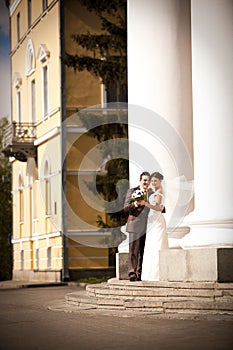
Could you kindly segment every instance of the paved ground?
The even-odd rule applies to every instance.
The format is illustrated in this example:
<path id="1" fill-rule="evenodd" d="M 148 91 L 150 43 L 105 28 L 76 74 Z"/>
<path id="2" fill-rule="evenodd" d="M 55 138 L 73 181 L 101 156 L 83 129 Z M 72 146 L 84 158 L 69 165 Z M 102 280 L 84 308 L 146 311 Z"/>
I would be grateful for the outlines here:
<path id="1" fill-rule="evenodd" d="M 130 349 L 139 350 L 155 349 L 204 350 L 229 350 L 233 348 L 233 319 L 217 318 L 212 317 L 200 320 L 175 318 L 171 319 L 159 318 L 155 315 L 141 315 L 117 312 L 86 310 L 77 311 L 73 308 L 65 308 L 64 303 L 65 294 L 79 290 L 78 286 L 61 286 L 59 287 L 47 287 L 7 289 L 0 289 L 0 350 L 7 350 L 65 350 L 99 350 L 118 349 L 123 350 Z"/>

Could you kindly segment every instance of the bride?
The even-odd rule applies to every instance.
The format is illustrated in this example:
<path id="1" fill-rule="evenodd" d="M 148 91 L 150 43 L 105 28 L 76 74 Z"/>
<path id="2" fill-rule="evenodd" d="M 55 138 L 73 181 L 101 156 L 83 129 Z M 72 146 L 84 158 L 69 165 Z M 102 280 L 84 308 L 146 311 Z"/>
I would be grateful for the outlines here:
<path id="1" fill-rule="evenodd" d="M 149 202 L 141 201 L 141 204 L 146 206 L 150 208 L 147 223 L 147 229 L 145 245 L 143 257 L 142 269 L 141 280 L 148 281 L 159 281 L 159 251 L 163 249 L 168 249 L 168 239 L 166 229 L 166 224 L 165 219 L 162 213 L 164 206 L 164 197 L 162 185 L 163 175 L 158 172 L 151 173 L 150 179 L 152 188 L 154 191 L 149 198 Z"/>

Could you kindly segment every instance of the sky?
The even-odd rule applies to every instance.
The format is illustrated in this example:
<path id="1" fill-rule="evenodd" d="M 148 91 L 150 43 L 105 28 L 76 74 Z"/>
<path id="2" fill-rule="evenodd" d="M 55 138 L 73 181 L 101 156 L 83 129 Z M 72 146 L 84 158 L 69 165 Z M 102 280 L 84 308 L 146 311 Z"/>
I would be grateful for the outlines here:
<path id="1" fill-rule="evenodd" d="M 10 55 L 9 57 L 10 48 L 9 25 L 8 10 L 5 4 L 5 0 L 0 0 L 0 117 L 1 119 L 4 115 L 10 119 L 11 112 L 10 95 Z"/>

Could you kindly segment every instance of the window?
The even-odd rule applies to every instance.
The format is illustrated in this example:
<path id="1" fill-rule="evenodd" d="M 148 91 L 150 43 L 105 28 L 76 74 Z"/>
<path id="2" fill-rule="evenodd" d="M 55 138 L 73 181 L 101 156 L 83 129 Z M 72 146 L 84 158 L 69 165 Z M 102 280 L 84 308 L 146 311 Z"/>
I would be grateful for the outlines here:
<path id="1" fill-rule="evenodd" d="M 35 89 L 35 80 L 32 80 L 31 83 L 31 115 L 32 123 L 34 123 L 36 119 L 36 115 L 35 102 L 35 96 L 36 98 Z"/>
<path id="2" fill-rule="evenodd" d="M 19 207 L 20 211 L 19 209 L 20 214 L 19 217 L 20 215 L 19 219 L 21 223 L 24 219 L 23 212 L 23 206 L 24 202 L 23 201 L 23 191 L 24 190 L 20 189 L 19 194 Z"/>
<path id="3" fill-rule="evenodd" d="M 47 0 L 42 0 L 43 7 L 43 11 L 45 11 L 46 10 L 48 5 Z"/>
<path id="4" fill-rule="evenodd" d="M 36 249 L 35 254 L 35 269 L 38 270 L 39 270 L 39 249 Z"/>
<path id="5" fill-rule="evenodd" d="M 50 215 L 50 186 L 49 179 L 45 179 L 45 201 L 46 215 Z"/>
<path id="6" fill-rule="evenodd" d="M 20 13 L 18 13 L 17 16 L 17 40 L 19 43 L 20 39 Z"/>
<path id="7" fill-rule="evenodd" d="M 120 81 L 112 81 L 110 85 L 106 90 L 106 101 L 107 103 L 116 102 L 128 102 L 128 95 L 127 86 L 122 84 Z M 116 63 L 120 63 L 121 58 L 118 56 L 112 56 L 116 62 Z"/>
<path id="8" fill-rule="evenodd" d="M 26 52 L 25 57 L 26 57 L 25 64 L 25 72 L 26 76 L 28 76 L 32 74 L 35 70 L 36 65 L 35 56 L 34 46 L 32 40 L 30 39 L 28 39 L 26 48 Z"/>
<path id="9" fill-rule="evenodd" d="M 24 268 L 24 252 L 22 249 L 20 253 L 21 266 L 21 270 L 25 269 Z"/>
<path id="10" fill-rule="evenodd" d="M 21 92 L 19 91 L 17 91 L 17 119 L 20 124 L 21 122 Z"/>
<path id="11" fill-rule="evenodd" d="M 31 228 L 32 234 L 34 234 L 38 232 L 38 227 L 37 229 L 38 221 L 38 217 L 37 219 L 38 213 L 37 211 L 38 207 L 38 202 L 37 197 L 38 199 L 38 181 L 37 183 L 38 177 L 38 170 L 35 158 L 29 157 L 27 161 L 26 171 L 27 187 L 29 186 L 30 192 L 29 191 L 30 196 L 30 200 L 31 206 L 30 204 Z"/>
<path id="12" fill-rule="evenodd" d="M 45 189 L 45 215 L 50 215 L 51 213 L 51 207 L 50 202 L 51 204 L 51 197 L 50 199 L 51 194 L 50 185 L 50 176 L 49 178 L 50 173 L 49 164 L 47 159 L 44 166 L 44 171 Z"/>
<path id="13" fill-rule="evenodd" d="M 19 193 L 19 220 L 21 223 L 24 219 L 24 206 L 23 189 L 23 181 L 21 173 L 19 173 L 18 183 Z"/>
<path id="14" fill-rule="evenodd" d="M 48 247 L 47 250 L 47 269 L 51 269 L 52 263 L 51 265 L 52 260 L 51 247 Z"/>
<path id="15" fill-rule="evenodd" d="M 47 66 L 44 66 L 43 69 L 43 111 L 44 117 L 48 112 L 48 71 Z"/>
<path id="16" fill-rule="evenodd" d="M 127 87 L 122 85 L 119 83 L 112 83 L 108 89 L 107 92 L 107 101 L 108 103 L 113 102 L 127 102 L 128 99 L 127 94 Z"/>
<path id="17" fill-rule="evenodd" d="M 40 61 L 42 69 L 42 89 L 43 87 L 42 96 L 42 104 L 43 112 L 42 110 L 43 116 L 46 116 L 48 114 L 49 110 L 49 105 L 48 86 L 48 69 L 50 54 L 50 52 L 45 44 L 41 44 L 38 51 L 37 58 Z"/>
<path id="18" fill-rule="evenodd" d="M 31 0 L 28 0 L 28 28 L 32 27 L 31 26 Z"/>
<path id="19" fill-rule="evenodd" d="M 22 79 L 19 73 L 17 71 L 14 75 L 14 78 L 13 85 L 15 89 L 16 97 L 16 116 L 17 122 L 21 122 L 21 93 L 20 88 L 22 84 Z"/>

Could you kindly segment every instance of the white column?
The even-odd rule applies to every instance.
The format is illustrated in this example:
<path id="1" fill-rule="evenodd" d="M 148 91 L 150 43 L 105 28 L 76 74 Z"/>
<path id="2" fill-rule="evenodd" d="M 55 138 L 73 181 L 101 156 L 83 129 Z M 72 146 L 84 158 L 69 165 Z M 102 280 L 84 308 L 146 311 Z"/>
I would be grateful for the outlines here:
<path id="1" fill-rule="evenodd" d="M 195 189 L 195 210 L 187 218 L 187 223 L 191 224 L 191 233 L 182 239 L 182 246 L 185 248 L 205 246 L 213 246 L 224 247 L 233 246 L 233 164 L 232 160 L 233 142 L 233 38 L 233 0 L 194 0 L 191 7 L 192 19 L 192 69 L 193 91 L 193 114 L 194 136 L 194 167 Z"/>
<path id="2" fill-rule="evenodd" d="M 193 178 L 192 159 L 193 148 L 192 129 L 192 106 L 191 73 L 191 16 L 190 1 L 184 0 L 128 0 L 128 87 L 129 109 L 129 139 L 130 179 L 132 187 L 137 184 L 139 175 L 142 170 L 155 171 L 162 171 L 166 181 L 184 174 L 189 181 Z M 182 207 L 167 203 L 167 225 L 173 227 L 178 225 L 187 208 L 187 203 Z"/>

